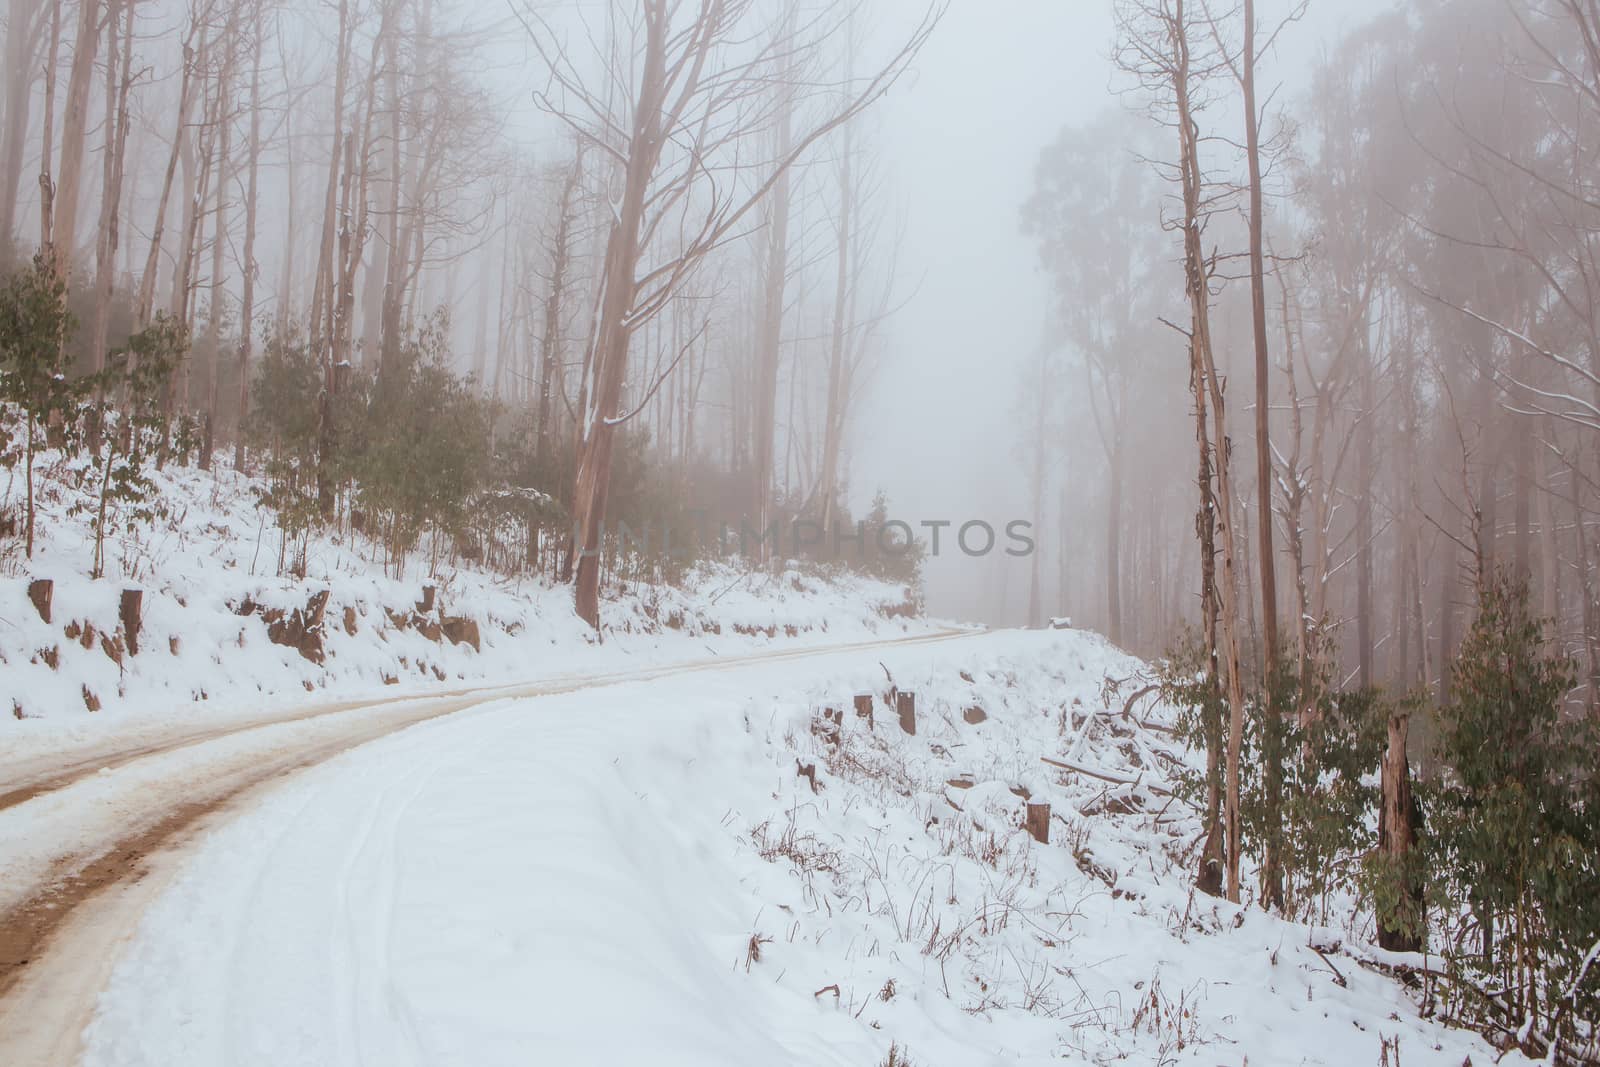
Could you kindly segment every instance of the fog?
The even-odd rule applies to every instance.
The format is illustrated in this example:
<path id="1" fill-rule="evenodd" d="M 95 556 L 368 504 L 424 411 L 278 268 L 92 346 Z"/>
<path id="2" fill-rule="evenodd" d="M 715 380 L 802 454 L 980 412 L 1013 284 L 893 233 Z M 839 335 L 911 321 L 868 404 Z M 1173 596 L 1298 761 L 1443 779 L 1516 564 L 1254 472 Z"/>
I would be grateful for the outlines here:
<path id="1" fill-rule="evenodd" d="M 870 567 L 911 581 L 929 614 L 1009 626 L 1067 617 L 1146 654 L 1220 624 L 1248 647 L 1271 625 L 1307 660 L 1321 647 L 1340 671 L 1438 686 L 1476 583 L 1504 563 L 1526 582 L 1569 646 L 1595 668 L 1593 400 L 1591 57 L 1574 50 L 1591 7 L 1577 0 L 1260 4 L 1249 49 L 1243 5 L 1175 1 L 727 4 L 346 0 L 319 4 L 10 0 L 6 26 L 3 216 L 9 267 L 40 257 L 75 318 L 70 371 L 102 376 L 126 340 L 164 323 L 175 329 L 172 375 L 150 402 L 164 440 L 191 426 L 203 465 L 218 448 L 272 481 L 284 529 L 364 518 L 360 465 L 339 451 L 367 448 L 363 417 L 387 428 L 391 366 L 463 399 L 451 435 L 484 439 L 451 464 L 455 505 L 416 523 L 449 530 L 459 550 L 509 559 L 574 588 L 577 611 L 596 622 L 605 589 L 671 565 L 628 554 L 612 523 L 684 527 L 694 515 L 737 528 L 910 529 L 924 543 L 921 563 L 857 543 L 743 547 L 754 567 L 872 555 Z M 967 552 L 956 535 L 965 527 L 998 534 L 987 552 Z M 1258 105 L 1259 144 L 1245 130 L 1245 67 Z M 480 505 L 515 498 L 527 505 L 511 519 Z"/>
<path id="2" fill-rule="evenodd" d="M 1015 445 L 1015 423 L 1025 358 L 1050 342 L 1051 281 L 1038 268 L 1036 247 L 1020 222 L 1042 148 L 1060 129 L 1130 105 L 1111 58 L 1114 28 L 1110 2 L 1009 2 L 1000 4 L 956 3 L 909 80 L 883 104 L 883 136 L 905 218 L 908 259 L 922 267 L 921 283 L 893 324 L 892 364 L 903 373 L 880 379 L 859 437 L 861 486 L 885 485 L 908 518 L 954 520 L 1032 518 L 1023 460 Z M 930 610 L 1008 625 L 1026 621 L 1029 562 L 1005 556 L 979 562 L 958 552 L 939 555 L 926 568 Z M 1389 0 L 1312 4 L 1263 62 L 1267 81 L 1286 95 L 1305 91 L 1311 66 L 1347 28 L 1396 5 Z M 1088 605 L 1052 604 L 1053 616 L 1093 615 Z M 1049 518 L 1044 537 L 1061 532 L 1058 514 Z M 1104 462 L 1091 454 L 1076 459 L 1087 468 Z M 1057 462 L 1064 470 L 1074 458 L 1062 455 Z"/>

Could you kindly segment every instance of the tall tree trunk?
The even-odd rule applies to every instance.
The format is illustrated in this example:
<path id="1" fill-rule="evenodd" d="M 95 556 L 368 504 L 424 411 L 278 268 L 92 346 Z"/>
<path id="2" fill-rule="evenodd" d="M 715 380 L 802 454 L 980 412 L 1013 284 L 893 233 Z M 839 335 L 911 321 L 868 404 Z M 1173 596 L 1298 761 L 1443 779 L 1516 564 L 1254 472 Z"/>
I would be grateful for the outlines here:
<path id="1" fill-rule="evenodd" d="M 1222 557 L 1222 574 L 1215 584 L 1220 593 L 1221 656 L 1229 713 L 1225 774 L 1226 890 L 1229 901 L 1239 902 L 1242 829 L 1240 806 L 1240 765 L 1245 709 L 1239 638 L 1242 614 L 1238 601 L 1239 581 L 1236 569 L 1235 509 L 1223 387 L 1215 365 L 1210 334 L 1210 269 L 1201 245 L 1201 214 L 1204 195 L 1200 168 L 1198 133 L 1190 98 L 1191 52 L 1183 0 L 1175 0 L 1172 44 L 1177 55 L 1173 82 L 1180 146 L 1179 167 L 1184 215 L 1184 264 L 1191 315 L 1190 342 L 1196 393 L 1205 393 L 1213 419 L 1211 447 L 1214 469 L 1216 534 Z"/>
<path id="2" fill-rule="evenodd" d="M 1541 613 L 1555 622 L 1555 637 L 1558 641 L 1561 632 L 1560 557 L 1558 537 L 1555 525 L 1554 460 L 1548 447 L 1541 441 L 1537 449 L 1535 466 L 1539 489 L 1537 503 L 1541 588 Z M 1542 437 L 1547 426 L 1541 421 L 1532 432 Z"/>
<path id="3" fill-rule="evenodd" d="M 1123 512 L 1124 449 L 1119 428 L 1112 428 L 1116 437 L 1109 464 L 1108 504 L 1106 522 L 1106 587 L 1109 637 L 1114 644 L 1122 646 L 1129 636 L 1125 633 L 1123 612 L 1121 543 L 1127 532 L 1124 527 Z"/>
<path id="4" fill-rule="evenodd" d="M 226 41 L 223 64 L 219 73 L 216 121 L 220 128 L 216 141 L 215 161 L 211 166 L 216 176 L 212 224 L 211 275 L 209 281 L 205 398 L 199 462 L 200 469 L 209 470 L 211 466 L 218 409 L 223 314 L 226 295 L 223 284 L 224 253 L 227 243 L 227 202 L 232 126 L 233 76 L 239 36 L 238 6 L 234 5 L 230 10 L 225 30 Z"/>
<path id="5" fill-rule="evenodd" d="M 255 47 L 252 67 L 245 203 L 245 230 L 242 255 L 242 294 L 240 316 L 240 341 L 238 379 L 238 423 L 235 440 L 234 463 L 236 470 L 243 470 L 245 459 L 245 439 L 249 413 L 250 381 L 255 309 L 254 296 L 258 266 L 255 259 L 258 199 L 258 178 L 261 141 L 260 132 L 260 105 L 262 37 L 262 0 L 257 0 L 253 14 Z"/>
<path id="6" fill-rule="evenodd" d="M 47 262 L 53 262 L 55 257 L 53 230 L 55 184 L 51 172 L 55 118 L 56 72 L 59 56 L 62 4 L 53 0 L 46 0 L 51 13 L 48 51 L 44 70 L 45 92 L 41 139 L 40 173 L 38 179 L 40 190 L 40 253 Z"/>
<path id="7" fill-rule="evenodd" d="M 1358 677 L 1361 688 L 1369 688 L 1373 683 L 1374 664 L 1373 589 L 1373 518 L 1372 495 L 1375 489 L 1374 446 L 1373 440 L 1377 432 L 1371 353 L 1364 342 L 1360 347 L 1359 396 L 1362 423 L 1358 431 L 1358 490 L 1356 500 L 1357 632 Z"/>
<path id="8" fill-rule="evenodd" d="M 171 312 L 174 319 L 192 336 L 195 324 L 195 265 L 201 253 L 204 215 L 202 208 L 209 192 L 213 160 L 213 143 L 218 131 L 222 91 L 220 84 L 207 106 L 198 146 L 187 136 L 182 141 L 187 180 L 181 246 L 173 280 Z M 169 386 L 167 411 L 170 415 L 188 408 L 191 401 L 192 360 L 186 359 Z M 200 49 L 200 67 L 204 69 L 208 45 L 203 38 Z"/>
<path id="9" fill-rule="evenodd" d="M 1254 0 L 1243 0 L 1244 35 L 1241 62 L 1241 83 L 1245 109 L 1246 149 L 1249 184 L 1249 244 L 1255 374 L 1255 420 L 1257 495 L 1257 549 L 1261 586 L 1262 678 L 1266 715 L 1277 715 L 1281 709 L 1274 696 L 1280 674 L 1275 561 L 1273 543 L 1273 507 L 1269 391 L 1270 367 L 1266 321 L 1262 186 L 1258 115 L 1255 90 L 1256 28 Z M 1263 906 L 1283 907 L 1283 879 L 1281 867 L 1282 787 L 1281 745 L 1264 744 L 1267 840 L 1262 866 Z M 1277 722 L 1266 724 L 1269 732 L 1279 737 Z"/>
<path id="10" fill-rule="evenodd" d="M 47 6 L 45 0 L 9 0 L 5 53 L 4 93 L 6 104 L 4 129 L 0 139 L 0 246 L 9 242 L 15 234 L 16 214 L 29 123 L 32 85 L 39 72 L 36 62 L 43 35 L 52 20 L 44 17 Z M 52 17 L 58 20 L 60 4 L 51 2 Z"/>
<path id="11" fill-rule="evenodd" d="M 1241 77 L 1245 107 L 1247 164 L 1249 175 L 1249 235 L 1253 333 L 1255 368 L 1255 421 L 1258 492 L 1258 548 L 1261 579 L 1261 622 L 1264 652 L 1264 679 L 1269 681 L 1278 652 L 1276 582 L 1273 537 L 1272 471 L 1269 412 L 1269 358 L 1266 319 L 1262 189 L 1258 121 L 1255 91 L 1255 27 L 1254 0 L 1244 0 L 1244 43 Z"/>
<path id="12" fill-rule="evenodd" d="M 196 65 L 196 55 L 191 45 L 195 29 L 191 24 L 190 35 L 184 43 L 178 107 L 172 140 L 150 237 L 149 248 L 141 278 L 135 317 L 137 326 L 142 327 L 149 322 L 153 310 L 162 243 L 169 204 L 183 145 L 189 136 L 188 123 Z"/>
<path id="13" fill-rule="evenodd" d="M 846 334 L 851 316 L 852 294 L 850 283 L 852 268 L 851 256 L 855 202 L 855 189 L 852 177 L 854 149 L 851 129 L 847 125 L 841 133 L 843 142 L 839 158 L 839 181 L 840 199 L 837 229 L 837 251 L 833 315 L 831 329 L 821 468 L 818 491 L 820 498 L 820 523 L 826 537 L 831 535 L 839 493 L 840 469 L 845 407 L 847 402 L 846 378 Z"/>
<path id="14" fill-rule="evenodd" d="M 81 182 L 90 88 L 99 41 L 100 0 L 79 0 L 79 20 L 63 118 L 61 152 L 58 170 L 58 184 L 54 201 L 53 240 L 60 250 L 55 263 L 58 274 L 65 278 L 76 247 L 76 220 Z"/>
<path id="15" fill-rule="evenodd" d="M 1035 384 L 1036 406 L 1032 439 L 1034 460 L 1031 491 L 1033 507 L 1032 521 L 1036 531 L 1042 528 L 1046 477 L 1046 460 L 1047 456 L 1046 427 L 1050 390 L 1048 386 L 1048 353 L 1042 350 L 1039 354 L 1039 375 Z M 1041 599 L 1041 553 L 1036 547 L 1030 555 L 1030 579 L 1028 609 L 1028 626 L 1041 627 L 1044 621 Z"/>
<path id="16" fill-rule="evenodd" d="M 636 271 L 646 199 L 660 149 L 662 112 L 665 101 L 666 28 L 664 10 L 658 5 L 647 20 L 644 59 L 638 84 L 630 151 L 623 170 L 620 202 L 615 206 L 604 257 L 598 310 L 592 336 L 587 405 L 578 412 L 580 440 L 572 503 L 575 530 L 574 601 L 576 613 L 593 627 L 599 629 L 600 554 L 611 473 L 611 463 L 622 391 L 626 379 L 631 330 L 629 320 L 636 294 Z"/>
<path id="17" fill-rule="evenodd" d="M 790 184 L 787 171 L 780 175 L 767 203 L 761 319 L 757 355 L 756 407 L 752 427 L 754 438 L 752 479 L 750 487 L 749 512 L 759 532 L 757 551 L 761 562 L 768 562 L 770 547 L 766 534 L 774 486 L 774 461 L 777 430 L 776 409 L 789 258 Z M 777 158 L 787 156 L 792 146 L 792 106 L 786 95 L 779 106 Z"/>
<path id="18" fill-rule="evenodd" d="M 291 107 L 284 117 L 285 194 L 286 204 L 284 223 L 285 231 L 283 253 L 283 267 L 277 297 L 277 330 L 280 335 L 286 334 L 294 315 L 297 213 L 296 208 L 297 192 L 296 165 L 294 149 L 293 112 Z"/>
<path id="19" fill-rule="evenodd" d="M 558 206 L 557 228 L 551 245 L 552 266 L 544 303 L 536 404 L 536 422 L 535 467 L 542 474 L 546 474 L 552 440 L 552 391 L 562 350 L 562 316 L 567 294 L 567 283 L 574 216 L 574 200 L 582 170 L 582 154 L 580 149 L 575 154 L 562 185 Z"/>
<path id="20" fill-rule="evenodd" d="M 1195 436 L 1198 458 L 1197 483 L 1200 501 L 1195 522 L 1200 558 L 1202 629 L 1203 652 L 1206 658 L 1206 683 L 1211 697 L 1202 704 L 1202 728 L 1206 749 L 1207 794 L 1203 822 L 1204 841 L 1196 877 L 1196 888 L 1212 896 L 1223 895 L 1227 847 L 1223 814 L 1225 733 L 1222 720 L 1222 696 L 1218 642 L 1218 600 L 1215 571 L 1216 550 L 1215 545 L 1216 507 L 1213 488 L 1206 391 L 1203 384 L 1203 372 L 1191 341 L 1191 387 L 1195 402 Z"/>
<path id="21" fill-rule="evenodd" d="M 337 237 L 341 164 L 345 150 L 344 113 L 352 31 L 349 0 L 339 0 L 336 71 L 333 106 L 334 126 L 323 206 L 323 222 L 318 248 L 318 260 L 310 312 L 312 319 L 311 343 L 319 358 L 323 379 L 318 401 L 318 459 L 316 479 L 319 511 L 325 516 L 332 515 L 335 503 L 333 469 L 336 460 L 337 438 L 334 403 L 337 380 L 336 359 L 333 351 L 335 243 Z"/>
<path id="22" fill-rule="evenodd" d="M 128 96 L 131 83 L 132 38 L 135 0 L 111 0 L 107 20 L 106 111 L 101 207 L 97 230 L 95 295 L 90 344 L 91 372 L 98 373 L 104 369 L 115 280 L 115 259 L 119 240 L 121 195 L 128 124 Z M 101 422 L 97 415 L 90 423 L 90 450 L 98 453 L 100 446 Z M 119 69 L 117 24 L 120 15 L 125 20 Z"/>

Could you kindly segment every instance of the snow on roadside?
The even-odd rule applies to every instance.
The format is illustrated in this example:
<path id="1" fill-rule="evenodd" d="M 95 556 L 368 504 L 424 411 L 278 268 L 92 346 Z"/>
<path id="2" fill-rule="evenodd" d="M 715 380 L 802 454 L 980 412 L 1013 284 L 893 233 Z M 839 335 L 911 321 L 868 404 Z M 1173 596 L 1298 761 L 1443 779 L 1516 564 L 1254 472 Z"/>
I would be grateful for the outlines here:
<path id="1" fill-rule="evenodd" d="M 676 585 L 636 585 L 608 589 L 603 645 L 572 612 L 569 588 L 508 579 L 462 564 L 428 577 L 426 555 L 419 551 L 402 579 L 385 573 L 378 548 L 362 539 L 312 538 L 304 579 L 277 576 L 277 530 L 252 493 L 255 483 L 220 464 L 215 474 L 176 466 L 155 474 L 166 515 L 108 544 L 108 577 L 91 581 L 92 537 L 85 516 L 75 510 L 65 470 L 42 480 L 38 549 L 32 562 L 15 553 L 0 560 L 0 745 L 10 758 L 161 721 L 234 717 L 330 697 L 425 692 L 464 682 L 522 681 L 572 672 L 762 648 L 780 640 L 823 645 L 930 629 L 923 621 L 905 617 L 911 597 L 906 587 L 849 574 L 750 574 L 727 562 L 698 566 Z M 328 595 L 321 632 L 322 663 L 269 639 L 270 621 L 291 619 L 324 590 Z M 144 591 L 138 655 L 131 654 L 118 611 L 126 587 Z M 52 579 L 51 623 L 44 622 L 27 596 L 32 578 Z M 440 625 L 443 616 L 470 619 L 477 627 L 477 647 L 455 641 Z M 416 610 L 426 584 L 436 587 L 434 610 L 425 616 Z"/>
<path id="2" fill-rule="evenodd" d="M 86 1036 L 86 1064 L 507 1064 L 880 1065 L 893 1040 L 918 1067 L 1047 1063 L 1376 1064 L 1381 1040 L 1398 1036 L 1406 1065 L 1486 1063 L 1493 1051 L 1473 1037 L 1424 1022 L 1400 987 L 1338 954 L 1325 959 L 1307 948 L 1308 929 L 1189 893 L 1186 876 L 1194 817 L 1159 791 L 1170 760 L 1187 758 L 1104 698 L 1104 680 L 1134 676 L 1141 666 L 1090 633 L 981 634 L 931 645 L 827 653 L 496 704 L 397 733 L 298 777 L 198 845 L 183 874 L 152 908 L 113 976 Z M 917 694 L 917 734 L 904 736 L 884 699 L 891 685 Z M 1051 804 L 1050 844 L 1035 844 L 1021 828 L 1024 800 Z M 855 692 L 878 694 L 870 724 L 851 709 Z M 1061 759 L 1128 785 L 1048 767 L 1039 756 Z"/>

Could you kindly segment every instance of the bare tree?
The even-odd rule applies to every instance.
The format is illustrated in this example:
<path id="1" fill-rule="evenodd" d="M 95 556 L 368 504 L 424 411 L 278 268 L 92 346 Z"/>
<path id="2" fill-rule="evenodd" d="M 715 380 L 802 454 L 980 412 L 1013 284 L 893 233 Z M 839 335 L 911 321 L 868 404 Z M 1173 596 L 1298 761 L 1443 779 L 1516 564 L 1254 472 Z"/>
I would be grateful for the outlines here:
<path id="1" fill-rule="evenodd" d="M 1217 367 L 1212 343 L 1211 306 L 1215 258 L 1203 249 L 1204 224 L 1217 206 L 1215 189 L 1205 181 L 1201 155 L 1203 139 L 1196 115 L 1205 105 L 1202 86 L 1228 67 L 1233 59 L 1218 36 L 1211 35 L 1212 48 L 1207 50 L 1203 9 L 1187 6 L 1185 0 L 1128 0 L 1118 8 L 1118 63 L 1155 96 L 1155 108 L 1177 135 L 1178 161 L 1164 168 L 1179 191 L 1181 213 L 1171 224 L 1182 236 L 1185 289 L 1190 308 L 1189 327 L 1180 329 L 1188 343 L 1201 461 L 1201 480 L 1211 485 L 1216 504 L 1202 522 L 1214 515 L 1223 571 L 1215 584 L 1219 606 L 1221 666 L 1229 711 L 1225 773 L 1226 896 L 1235 903 L 1240 899 L 1240 866 L 1243 830 L 1240 811 L 1240 761 L 1245 711 L 1241 653 L 1242 614 L 1239 599 L 1242 576 L 1238 573 L 1235 505 L 1224 384 Z"/>
<path id="2" fill-rule="evenodd" d="M 631 337 L 670 303 L 673 293 L 707 256 L 726 241 L 814 143 L 858 114 L 889 89 L 930 35 L 943 8 L 931 7 L 903 45 L 869 77 L 856 78 L 842 104 L 832 93 L 821 113 L 798 128 L 788 152 L 763 164 L 748 161 L 748 140 L 773 120 L 771 84 L 820 61 L 820 45 L 837 33 L 844 16 L 832 7 L 794 22 L 795 30 L 762 32 L 754 24 L 755 0 L 706 0 L 692 7 L 680 0 L 645 0 L 637 6 L 614 4 L 601 60 L 608 81 L 600 86 L 576 65 L 562 34 L 536 9 L 521 12 L 530 36 L 549 70 L 556 97 L 541 96 L 548 107 L 578 130 L 614 168 L 613 218 L 606 249 L 579 410 L 578 465 L 572 501 L 576 529 L 575 604 L 579 616 L 598 627 L 601 540 L 616 432 L 651 399 L 661 380 L 653 381 L 630 410 L 623 406 Z M 612 88 L 617 84 L 629 86 L 625 100 Z"/>

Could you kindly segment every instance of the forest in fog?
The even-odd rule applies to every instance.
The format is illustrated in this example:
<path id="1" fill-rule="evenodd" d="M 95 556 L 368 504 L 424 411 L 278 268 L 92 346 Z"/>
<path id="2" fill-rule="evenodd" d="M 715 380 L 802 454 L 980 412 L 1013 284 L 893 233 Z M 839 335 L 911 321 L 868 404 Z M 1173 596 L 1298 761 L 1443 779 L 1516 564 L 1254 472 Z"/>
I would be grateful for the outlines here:
<path id="1" fill-rule="evenodd" d="M 1023 219 L 1057 299 L 1053 324 L 1027 377 L 1027 395 L 1052 398 L 1024 411 L 1048 448 L 1104 460 L 1041 479 L 1036 515 L 1060 514 L 1072 561 L 1058 570 L 1062 598 L 1114 639 L 1148 653 L 1165 649 L 1183 624 L 1198 624 L 1196 393 L 1213 440 L 1209 535 L 1240 583 L 1239 627 L 1253 646 L 1277 627 L 1291 645 L 1329 648 L 1342 680 L 1437 688 L 1473 613 L 1477 580 L 1502 565 L 1530 583 L 1537 612 L 1553 621 L 1560 646 L 1580 661 L 1589 704 L 1600 681 L 1600 616 L 1596 616 L 1596 477 L 1600 472 L 1600 349 L 1594 166 L 1600 99 L 1593 4 L 1467 2 L 1401 5 L 1327 44 L 1298 96 L 1244 86 L 1239 20 L 1213 3 L 1119 5 L 1113 101 L 1100 119 L 1063 129 L 1042 152 Z M 1255 47 L 1265 52 L 1296 32 L 1299 9 L 1263 3 Z M 1230 440 L 1225 509 L 1215 441 Z M 1188 336 L 1199 329 L 1209 362 L 1190 363 Z M 1189 290 L 1206 292 L 1206 323 L 1193 320 Z M 1044 603 L 1056 600 L 1046 568 Z"/>
<path id="2" fill-rule="evenodd" d="M 938 18 L 934 7 L 888 25 L 845 3 L 794 10 L 775 20 L 754 0 L 706 5 L 685 28 L 682 4 L 644 3 L 599 13 L 538 4 L 493 11 L 426 0 L 326 5 L 17 0 L 7 14 L 0 227 L 20 330 L 11 396 L 32 414 L 19 445 L 31 474 L 36 425 L 53 447 L 77 433 L 100 474 L 97 531 L 148 505 L 142 470 L 174 460 L 209 469 L 218 450 L 265 473 L 283 537 L 279 564 L 293 571 L 308 531 L 325 525 L 371 533 L 398 567 L 424 534 L 448 553 L 573 580 L 580 614 L 596 623 L 602 568 L 656 574 L 676 560 L 720 552 L 830 554 L 910 575 L 912 554 L 878 549 L 847 511 L 847 426 L 897 294 L 892 226 L 863 117 L 904 72 Z M 32 495 L 15 525 L 32 553 Z M 763 535 L 804 514 L 808 532 Z M 108 417 L 124 432 L 101 441 Z"/>
<path id="3" fill-rule="evenodd" d="M 139 573 L 138 532 L 164 517 L 157 473 L 192 470 L 255 495 L 256 542 L 249 570 L 301 581 L 333 544 L 394 580 L 470 567 L 509 588 L 559 589 L 596 643 L 625 592 L 684 581 L 693 562 L 728 556 L 745 577 L 860 571 L 911 590 L 890 617 L 978 604 L 989 621 L 1097 630 L 1150 665 L 1100 691 L 1109 713 L 1157 693 L 1177 718 L 1152 727 L 1204 762 L 1164 796 L 1192 807 L 1199 831 L 1180 861 L 1198 891 L 1316 926 L 1341 910 L 1388 951 L 1385 973 L 1425 987 L 1426 1013 L 1551 1062 L 1600 1063 L 1600 869 L 1600 0 L 1414 0 L 1376 7 L 1328 37 L 1305 37 L 1310 0 L 1110 0 L 1104 96 L 1008 100 L 1034 163 L 1018 200 L 963 178 L 979 112 L 924 114 L 949 173 L 906 173 L 887 125 L 962 8 L 947 0 L 509 0 L 5 0 L 0 125 L 0 565 L 30 575 L 42 512 L 79 522 L 89 577 Z M 905 209 L 920 184 L 952 189 L 950 214 L 1000 210 L 1030 262 L 907 242 L 939 221 Z M 1019 325 L 984 302 L 1016 269 L 1042 283 L 1029 350 L 1004 354 Z M 988 349 L 905 343 L 908 317 L 927 336 L 995 331 Z M 1060 721 L 1068 774 L 1096 716 Z M 962 300 L 918 298 L 953 263 L 962 273 Z M 959 469 L 903 443 L 932 436 L 963 457 Z M 1007 394 L 1002 433 L 977 414 L 994 389 Z M 934 485 L 952 510 L 896 510 Z M 987 516 L 988 548 L 969 551 L 968 528 Z M 997 5 L 992 20 L 1028 20 L 1026 5 Z"/>

